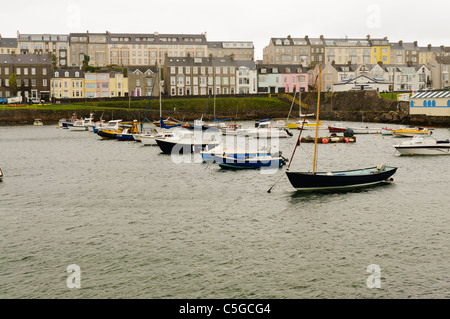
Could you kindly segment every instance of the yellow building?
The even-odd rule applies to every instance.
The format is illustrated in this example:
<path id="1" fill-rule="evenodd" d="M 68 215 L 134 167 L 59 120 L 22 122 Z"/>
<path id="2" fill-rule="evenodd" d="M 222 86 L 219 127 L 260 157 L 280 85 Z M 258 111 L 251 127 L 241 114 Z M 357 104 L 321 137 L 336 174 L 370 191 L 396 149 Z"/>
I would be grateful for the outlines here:
<path id="1" fill-rule="evenodd" d="M 389 64 L 391 63 L 390 58 L 391 54 L 390 50 L 391 48 L 389 42 L 387 38 L 383 38 L 385 39 L 370 39 L 372 52 L 371 57 L 371 62 L 372 64 L 376 64 L 379 62 L 383 62 L 383 64 Z"/>
<path id="2" fill-rule="evenodd" d="M 84 74 L 82 70 L 74 69 L 57 69 L 53 71 L 53 76 L 51 80 L 51 96 L 57 99 L 66 98 L 84 98 Z"/>
<path id="3" fill-rule="evenodd" d="M 110 97 L 121 97 L 128 96 L 128 77 L 125 77 L 123 73 L 121 72 L 111 72 L 110 75 L 109 79 L 110 85 L 109 84 L 110 92 Z"/>

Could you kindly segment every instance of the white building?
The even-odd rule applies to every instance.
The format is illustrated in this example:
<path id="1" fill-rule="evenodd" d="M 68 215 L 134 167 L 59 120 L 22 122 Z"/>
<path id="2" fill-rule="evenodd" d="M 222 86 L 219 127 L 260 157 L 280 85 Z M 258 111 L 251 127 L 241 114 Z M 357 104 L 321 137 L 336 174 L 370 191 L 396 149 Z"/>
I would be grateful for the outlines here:
<path id="1" fill-rule="evenodd" d="M 357 90 L 375 90 L 379 92 L 389 92 L 389 90 L 391 83 L 387 81 L 383 78 L 377 78 L 372 76 L 367 72 L 359 72 L 355 77 L 349 78 L 334 84 L 333 89 L 334 92 L 339 92 Z"/>

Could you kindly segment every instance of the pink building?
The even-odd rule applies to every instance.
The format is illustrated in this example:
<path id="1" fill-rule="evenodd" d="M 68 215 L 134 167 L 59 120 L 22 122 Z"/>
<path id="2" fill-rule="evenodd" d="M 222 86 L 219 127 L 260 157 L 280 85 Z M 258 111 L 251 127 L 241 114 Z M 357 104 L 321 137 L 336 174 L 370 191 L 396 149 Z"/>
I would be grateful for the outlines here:
<path id="1" fill-rule="evenodd" d="M 285 92 L 286 93 L 290 93 L 297 92 L 301 91 L 306 92 L 308 91 L 309 75 L 303 67 L 298 65 L 293 66 L 282 66 L 281 75 L 281 85 Z"/>

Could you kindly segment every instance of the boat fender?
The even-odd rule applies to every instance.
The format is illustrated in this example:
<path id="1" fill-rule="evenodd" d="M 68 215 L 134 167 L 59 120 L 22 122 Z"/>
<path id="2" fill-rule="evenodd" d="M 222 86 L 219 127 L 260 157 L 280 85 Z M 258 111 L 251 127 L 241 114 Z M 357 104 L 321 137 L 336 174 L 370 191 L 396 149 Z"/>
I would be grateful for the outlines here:
<path id="1" fill-rule="evenodd" d="M 349 143 L 349 138 L 347 137 L 344 138 L 345 143 Z"/>
<path id="2" fill-rule="evenodd" d="M 322 143 L 325 144 L 329 143 L 328 142 L 328 141 L 325 137 L 323 140 L 322 138 Z"/>

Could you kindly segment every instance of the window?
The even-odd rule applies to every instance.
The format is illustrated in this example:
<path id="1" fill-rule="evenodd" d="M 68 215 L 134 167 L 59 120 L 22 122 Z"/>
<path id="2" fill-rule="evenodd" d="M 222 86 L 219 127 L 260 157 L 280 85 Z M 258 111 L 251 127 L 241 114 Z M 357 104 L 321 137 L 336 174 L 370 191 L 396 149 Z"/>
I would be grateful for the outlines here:
<path id="1" fill-rule="evenodd" d="M 35 75 L 36 73 L 36 69 L 35 68 L 31 68 L 31 75 Z"/>

